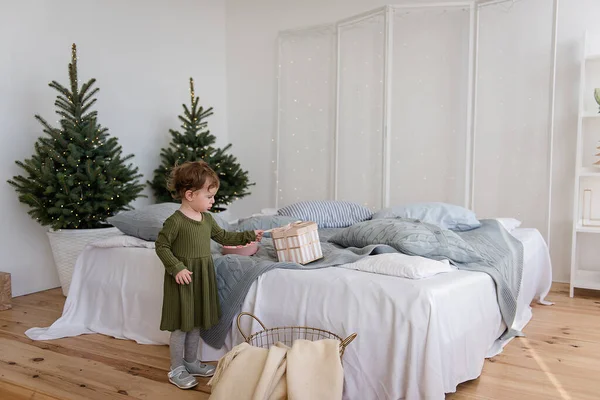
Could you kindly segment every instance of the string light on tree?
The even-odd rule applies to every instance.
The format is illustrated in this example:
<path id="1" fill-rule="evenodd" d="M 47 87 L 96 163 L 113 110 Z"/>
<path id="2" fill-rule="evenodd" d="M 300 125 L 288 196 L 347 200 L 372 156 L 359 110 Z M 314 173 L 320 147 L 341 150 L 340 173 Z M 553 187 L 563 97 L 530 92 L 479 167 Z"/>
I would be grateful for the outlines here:
<path id="1" fill-rule="evenodd" d="M 139 197 L 143 187 L 138 180 L 141 175 L 136 168 L 124 163 L 134 155 L 120 156 L 121 150 L 116 138 L 109 138 L 108 130 L 97 123 L 97 112 L 90 108 L 97 100 L 93 97 L 99 89 L 92 87 L 96 79 L 91 79 L 80 86 L 77 77 L 77 66 L 76 47 L 74 43 L 71 49 L 71 62 L 68 67 L 70 83 L 66 88 L 54 80 L 48 85 L 59 92 L 55 104 L 61 117 L 57 122 L 58 127 L 53 127 L 39 115 L 35 116 L 44 128 L 44 133 L 51 137 L 40 137 L 35 144 L 35 153 L 31 158 L 17 164 L 26 170 L 28 177 L 16 176 L 8 182 L 15 187 L 20 196 L 20 200 L 30 206 L 29 214 L 42 225 L 47 225 L 55 230 L 100 228 L 109 225 L 104 221 L 118 211 L 127 209 L 132 201 Z M 106 169 L 120 180 L 119 185 L 109 184 L 110 180 L 106 175 Z M 117 191 L 121 192 L 122 198 L 109 200 L 109 196 Z M 82 190 L 82 185 L 90 188 L 84 201 Z M 119 162 L 106 167 L 113 157 L 119 157 Z M 92 215 L 91 210 L 107 210 L 100 215 Z M 73 198 L 73 193 L 80 193 L 78 202 L 77 197 Z"/>

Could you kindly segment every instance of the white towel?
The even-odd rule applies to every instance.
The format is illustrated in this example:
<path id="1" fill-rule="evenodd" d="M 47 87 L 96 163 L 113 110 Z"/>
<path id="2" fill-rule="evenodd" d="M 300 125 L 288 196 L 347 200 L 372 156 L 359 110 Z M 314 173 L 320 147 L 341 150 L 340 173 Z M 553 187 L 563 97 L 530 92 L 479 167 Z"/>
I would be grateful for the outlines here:
<path id="1" fill-rule="evenodd" d="M 339 353 L 339 341 L 331 339 L 325 339 L 316 341 L 296 340 L 287 354 L 287 376 L 288 400 L 302 400 L 306 399 L 317 400 L 328 400 L 341 399 L 343 392 L 343 370 Z"/>
<path id="2" fill-rule="evenodd" d="M 264 368 L 267 358 L 269 350 L 251 346 L 245 342 L 236 346 L 229 352 L 225 356 L 220 359 L 213 377 L 207 384 L 212 387 L 212 393 L 209 399 L 216 400 L 228 400 L 232 399 L 245 400 L 251 400 Z"/>
<path id="3" fill-rule="evenodd" d="M 253 395 L 252 400 L 282 400 L 287 399 L 287 386 L 286 377 L 287 361 L 286 357 L 289 347 L 279 343 L 270 348 L 264 368 Z"/>

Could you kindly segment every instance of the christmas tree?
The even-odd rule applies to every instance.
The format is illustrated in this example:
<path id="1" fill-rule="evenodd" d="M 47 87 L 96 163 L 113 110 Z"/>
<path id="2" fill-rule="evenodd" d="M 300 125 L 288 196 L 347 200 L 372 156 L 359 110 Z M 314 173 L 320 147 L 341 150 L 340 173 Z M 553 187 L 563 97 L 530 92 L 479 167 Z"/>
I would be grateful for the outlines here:
<path id="1" fill-rule="evenodd" d="M 179 116 L 183 132 L 170 129 L 172 140 L 169 147 L 161 150 L 162 163 L 154 172 L 154 178 L 152 182 L 148 182 L 154 192 L 157 202 L 174 202 L 172 195 L 167 188 L 167 178 L 173 166 L 178 165 L 184 162 L 202 160 L 208 163 L 218 175 L 220 180 L 220 187 L 215 197 L 215 201 L 212 210 L 216 212 L 224 211 L 226 206 L 236 199 L 242 198 L 250 194 L 247 189 L 255 183 L 249 183 L 248 172 L 241 169 L 235 156 L 225 153 L 232 147 L 231 143 L 221 149 L 214 147 L 216 139 L 207 128 L 207 123 L 205 119 L 213 114 L 212 107 L 205 109 L 199 105 L 199 98 L 195 96 L 193 79 L 190 77 L 191 109 L 183 104 L 184 114 Z"/>
<path id="2" fill-rule="evenodd" d="M 32 158 L 15 162 L 26 172 L 25 176 L 15 176 L 7 182 L 14 186 L 19 195 L 19 200 L 30 207 L 29 214 L 41 224 L 56 229 L 86 229 L 107 227 L 106 219 L 121 210 L 129 209 L 129 203 L 138 197 L 144 186 L 138 182 L 138 168 L 124 163 L 134 155 L 122 156 L 122 149 L 116 138 L 108 136 L 108 129 L 98 124 L 96 111 L 91 110 L 98 88 L 91 89 L 96 79 L 91 79 L 78 88 L 76 44 L 72 44 L 72 60 L 68 67 L 70 83 L 70 90 L 53 80 L 49 85 L 59 92 L 55 105 L 60 119 L 58 127 L 53 127 L 39 115 L 34 116 L 42 125 L 47 136 L 40 137 L 35 144 L 35 152 Z"/>

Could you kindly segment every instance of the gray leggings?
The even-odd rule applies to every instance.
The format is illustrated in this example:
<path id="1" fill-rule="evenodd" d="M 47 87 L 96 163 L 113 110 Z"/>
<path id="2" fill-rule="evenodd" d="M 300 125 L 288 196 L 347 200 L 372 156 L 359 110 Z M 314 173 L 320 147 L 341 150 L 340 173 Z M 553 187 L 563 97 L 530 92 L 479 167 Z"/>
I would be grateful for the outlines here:
<path id="1" fill-rule="evenodd" d="M 182 366 L 184 357 L 186 362 L 191 362 L 196 361 L 199 347 L 200 335 L 200 328 L 196 328 L 191 331 L 185 332 L 178 330 L 172 332 L 170 336 L 170 346 L 171 368 L 173 369 L 179 366 Z"/>

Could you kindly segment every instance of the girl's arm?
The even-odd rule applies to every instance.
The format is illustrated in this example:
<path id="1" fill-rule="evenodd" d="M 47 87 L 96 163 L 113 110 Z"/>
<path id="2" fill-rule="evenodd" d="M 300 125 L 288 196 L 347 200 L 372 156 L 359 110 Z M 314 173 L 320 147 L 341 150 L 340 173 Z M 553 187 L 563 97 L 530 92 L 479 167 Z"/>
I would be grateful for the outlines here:
<path id="1" fill-rule="evenodd" d="M 224 230 L 217 224 L 211 214 L 205 213 L 204 216 L 210 219 L 211 227 L 211 239 L 215 240 L 218 243 L 225 246 L 244 245 L 252 241 L 256 240 L 256 235 L 254 231 L 234 232 L 229 232 Z"/>
<path id="2" fill-rule="evenodd" d="M 159 233 L 155 243 L 155 251 L 165 267 L 167 272 L 174 277 L 180 272 L 186 268 L 182 262 L 173 255 L 172 250 L 172 244 L 178 233 L 178 226 L 176 218 L 168 218 L 163 225 L 163 227 Z"/>

